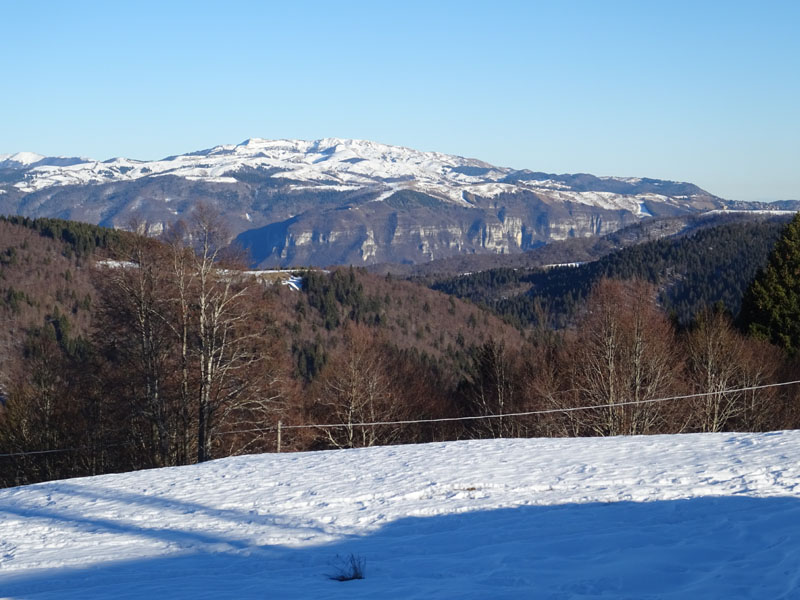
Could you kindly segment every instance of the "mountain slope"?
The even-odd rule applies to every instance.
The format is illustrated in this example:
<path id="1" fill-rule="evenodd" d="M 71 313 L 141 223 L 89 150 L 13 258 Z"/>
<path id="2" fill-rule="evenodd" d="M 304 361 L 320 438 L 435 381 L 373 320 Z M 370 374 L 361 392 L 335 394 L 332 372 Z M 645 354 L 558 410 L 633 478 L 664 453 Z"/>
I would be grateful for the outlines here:
<path id="1" fill-rule="evenodd" d="M 596 598 L 791 598 L 797 589 L 797 563 L 800 558 L 800 433 L 788 431 L 763 434 L 711 434 L 575 439 L 486 440 L 325 452 L 233 457 L 199 465 L 62 481 L 0 490 L 0 586 L 6 596 L 24 598 L 310 598 Z M 328 578 L 347 570 L 347 556 L 365 560 L 366 579 L 341 583 Z"/>
<path id="2" fill-rule="evenodd" d="M 639 178 L 596 177 L 588 174 L 559 175 L 493 166 L 480 160 L 404 148 L 367 141 L 331 138 L 313 141 L 251 139 L 237 145 L 225 145 L 155 161 L 115 158 L 103 162 L 74 158 L 48 158 L 30 153 L 0 156 L 0 213 L 60 217 L 125 228 L 134 216 L 147 221 L 153 234 L 187 213 L 198 201 L 213 204 L 224 214 L 233 234 L 243 234 L 238 240 L 253 251 L 255 264 L 268 265 L 397 262 L 421 262 L 462 253 L 511 253 L 533 248 L 549 241 L 607 233 L 649 216 L 669 216 L 723 208 L 726 202 L 691 184 Z"/>
<path id="3" fill-rule="evenodd" d="M 138 161 L 117 157 L 103 162 L 71 158 L 48 158 L 31 153 L 20 153 L 0 160 L 0 169 L 14 168 L 26 170 L 23 180 L 14 185 L 20 192 L 29 193 L 52 187 L 68 185 L 101 184 L 172 175 L 198 181 L 232 183 L 248 176 L 265 174 L 272 178 L 335 191 L 352 191 L 371 186 L 388 197 L 398 190 L 413 189 L 455 204 L 471 206 L 470 195 L 487 198 L 524 189 L 550 194 L 551 198 L 635 212 L 647 210 L 642 204 L 646 199 L 685 206 L 688 201 L 712 201 L 712 196 L 694 185 L 639 178 L 600 178 L 585 174 L 559 175 L 497 167 L 478 160 L 358 140 L 328 138 L 314 141 L 249 139 L 239 145 L 224 145 L 205 150 L 155 161 Z M 643 196 L 641 201 L 630 196 Z"/>
<path id="4" fill-rule="evenodd" d="M 546 266 L 501 267 L 457 276 L 431 277 L 427 279 L 432 288 L 487 306 L 513 322 L 524 325 L 536 319 L 536 303 L 545 302 L 560 325 L 568 323 L 598 280 L 604 277 L 620 279 L 640 278 L 656 284 L 660 290 L 660 303 L 683 325 L 691 324 L 699 310 L 721 304 L 734 315 L 738 313 L 744 291 L 758 271 L 766 264 L 767 256 L 786 225 L 789 216 L 775 216 L 771 218 L 724 222 L 711 227 L 702 227 L 703 222 L 696 222 L 680 235 L 662 237 L 628 246 L 615 234 L 595 244 L 595 250 L 605 250 L 604 256 L 593 260 Z M 612 250 L 609 243 L 613 239 L 623 248 Z M 622 230 L 632 236 L 634 231 Z M 704 224 L 720 222 L 715 219 Z"/>

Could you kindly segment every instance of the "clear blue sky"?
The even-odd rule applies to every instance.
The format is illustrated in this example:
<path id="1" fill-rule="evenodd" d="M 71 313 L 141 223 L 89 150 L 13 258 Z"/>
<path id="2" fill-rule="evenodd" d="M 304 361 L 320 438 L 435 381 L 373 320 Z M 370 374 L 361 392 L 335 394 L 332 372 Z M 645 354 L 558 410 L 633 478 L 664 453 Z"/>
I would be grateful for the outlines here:
<path id="1" fill-rule="evenodd" d="M 349 1 L 295 2 L 169 2 L 39 2 L 3 2 L 0 17 L 0 154 L 28 150 L 44 154 L 152 159 L 256 137 L 291 138 L 352 137 L 479 158 L 498 165 L 552 172 L 588 172 L 600 175 L 642 176 L 691 181 L 722 197 L 738 199 L 800 198 L 800 2 L 561 1 L 545 2 Z"/>

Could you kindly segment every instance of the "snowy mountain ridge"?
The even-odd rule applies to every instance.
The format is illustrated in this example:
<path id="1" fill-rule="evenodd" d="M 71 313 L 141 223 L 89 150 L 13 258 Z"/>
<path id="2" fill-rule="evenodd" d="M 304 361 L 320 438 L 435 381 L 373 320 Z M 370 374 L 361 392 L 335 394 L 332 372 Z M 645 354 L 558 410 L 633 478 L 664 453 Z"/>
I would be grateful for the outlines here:
<path id="1" fill-rule="evenodd" d="M 472 206 L 469 195 L 491 198 L 502 193 L 529 191 L 544 195 L 557 202 L 570 201 L 612 209 L 621 209 L 648 216 L 642 206 L 645 199 L 684 205 L 694 195 L 709 195 L 699 189 L 693 194 L 679 195 L 655 192 L 636 194 L 632 189 L 624 193 L 574 189 L 568 184 L 543 174 L 494 166 L 479 160 L 362 140 L 328 138 L 312 141 L 251 139 L 235 145 L 221 145 L 205 150 L 149 161 L 116 158 L 104 161 L 58 157 L 45 157 L 31 152 L 0 156 L 0 168 L 27 169 L 22 180 L 13 185 L 21 192 L 30 193 L 56 186 L 102 184 L 169 175 L 182 177 L 188 180 L 221 183 L 236 183 L 235 173 L 245 168 L 269 171 L 272 178 L 291 180 L 292 189 L 313 188 L 320 190 L 347 191 L 371 188 L 381 192 L 375 200 L 383 200 L 400 189 L 414 190 L 462 206 Z M 641 182 L 641 178 L 601 177 L 601 181 L 627 184 L 632 188 Z"/>
<path id="2" fill-rule="evenodd" d="M 309 141 L 250 138 L 239 144 L 228 144 L 151 161 L 115 158 L 104 161 L 65 157 L 44 157 L 30 152 L 4 156 L 0 162 L 0 214 L 17 214 L 29 217 L 55 217 L 125 228 L 136 222 L 145 223 L 148 234 L 157 235 L 177 220 L 187 218 L 199 202 L 218 209 L 232 237 L 250 252 L 253 266 L 272 268 L 276 266 L 395 263 L 416 264 L 463 254 L 507 254 L 524 252 L 556 240 L 604 235 L 648 218 L 673 217 L 733 208 L 735 203 L 718 198 L 693 184 L 637 177 L 599 177 L 588 174 L 557 174 L 495 166 L 481 160 L 361 140 L 332 138 Z M 735 208 L 746 210 L 766 207 L 738 203 Z"/>
<path id="3" fill-rule="evenodd" d="M 49 157 L 33 152 L 19 152 L 14 154 L 0 154 L 0 170 L 4 169 L 15 170 L 44 168 L 47 167 L 65 167 L 90 162 L 89 159 L 73 157 Z"/>

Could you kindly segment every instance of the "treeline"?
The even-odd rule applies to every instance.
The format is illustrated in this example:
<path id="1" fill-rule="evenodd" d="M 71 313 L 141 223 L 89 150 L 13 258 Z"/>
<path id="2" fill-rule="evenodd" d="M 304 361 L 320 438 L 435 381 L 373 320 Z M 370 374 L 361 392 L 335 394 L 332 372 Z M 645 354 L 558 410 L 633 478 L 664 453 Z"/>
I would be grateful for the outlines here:
<path id="1" fill-rule="evenodd" d="M 42 236 L 64 243 L 64 252 L 68 256 L 73 253 L 79 257 L 85 257 L 91 255 L 96 249 L 107 249 L 112 246 L 119 248 L 125 240 L 131 239 L 131 235 L 117 230 L 85 223 L 52 218 L 32 218 L 20 216 L 0 216 L 0 221 L 27 228 L 37 232 Z"/>
<path id="2" fill-rule="evenodd" d="M 786 219 L 776 219 L 762 222 L 736 223 L 701 230 L 689 236 L 677 239 L 666 238 L 629 247 L 584 265 L 522 270 L 504 268 L 433 282 L 432 288 L 484 305 L 519 327 L 526 327 L 535 321 L 537 313 L 536 305 L 543 302 L 549 306 L 558 326 L 568 325 L 594 285 L 602 278 L 630 279 L 639 278 L 654 284 L 659 288 L 659 302 L 683 326 L 689 325 L 704 307 L 720 304 L 733 315 L 738 313 L 744 291 L 759 269 L 765 264 L 769 253 L 786 224 Z"/>
<path id="3" fill-rule="evenodd" d="M 46 318 L 23 327 L 0 364 L 0 484 L 14 485 L 55 478 L 191 463 L 236 454 L 277 450 L 280 422 L 282 451 L 290 451 L 503 436 L 611 435 L 788 428 L 799 426 L 797 386 L 764 387 L 799 378 L 793 347 L 770 344 L 773 326 L 736 328 L 724 307 L 700 309 L 691 324 L 679 327 L 661 305 L 658 288 L 645 278 L 596 280 L 567 327 L 554 328 L 556 317 L 545 302 L 533 302 L 533 324 L 523 333 L 477 306 L 411 283 L 350 268 L 304 272 L 301 293 L 281 285 L 265 285 L 245 273 L 223 243 L 227 238 L 216 214 L 201 206 L 188 224 L 177 223 L 160 242 L 134 237 L 115 256 L 129 266 L 78 267 L 72 281 L 88 276 L 90 303 L 75 314 L 45 305 Z M 18 269 L 0 264 L 0 278 L 22 277 Z M 753 296 L 754 313 L 771 313 Z M 33 288 L 23 290 L 35 302 L 45 303 Z M 465 419 L 431 423 L 407 423 L 414 420 Z M 497 275 L 516 285 L 513 272 Z M 55 265 L 53 246 L 43 258 Z M 405 421 L 372 427 L 360 423 Z M 17 249 L 32 238 L 19 235 Z M 85 313 L 92 317 L 88 324 L 76 317 Z M 774 317 L 779 326 L 791 317 Z M 522 411 L 538 414 L 505 417 Z"/>

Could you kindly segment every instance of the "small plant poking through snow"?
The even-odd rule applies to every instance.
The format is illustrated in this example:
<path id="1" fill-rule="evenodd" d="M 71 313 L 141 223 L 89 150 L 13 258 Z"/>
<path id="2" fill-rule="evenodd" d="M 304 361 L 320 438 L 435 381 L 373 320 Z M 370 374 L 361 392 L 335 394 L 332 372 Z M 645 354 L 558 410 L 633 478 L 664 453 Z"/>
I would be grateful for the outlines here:
<path id="1" fill-rule="evenodd" d="M 366 559 L 352 553 L 345 557 L 337 555 L 334 564 L 336 572 L 328 575 L 329 579 L 339 581 L 348 581 L 361 579 L 365 579 L 365 571 Z"/>

